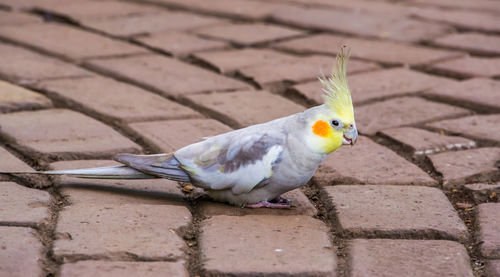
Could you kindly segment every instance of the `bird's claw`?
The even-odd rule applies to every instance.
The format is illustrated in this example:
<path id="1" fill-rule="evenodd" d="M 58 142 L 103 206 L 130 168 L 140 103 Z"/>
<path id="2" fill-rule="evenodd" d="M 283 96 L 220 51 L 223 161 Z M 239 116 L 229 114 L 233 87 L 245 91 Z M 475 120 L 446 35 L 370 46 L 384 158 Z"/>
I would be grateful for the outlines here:
<path id="1" fill-rule="evenodd" d="M 246 204 L 245 207 L 250 208 L 268 208 L 283 209 L 287 209 L 291 208 L 290 201 L 291 203 L 290 199 L 279 197 L 276 198 L 270 201 L 262 201 L 258 203 L 252 204 Z"/>

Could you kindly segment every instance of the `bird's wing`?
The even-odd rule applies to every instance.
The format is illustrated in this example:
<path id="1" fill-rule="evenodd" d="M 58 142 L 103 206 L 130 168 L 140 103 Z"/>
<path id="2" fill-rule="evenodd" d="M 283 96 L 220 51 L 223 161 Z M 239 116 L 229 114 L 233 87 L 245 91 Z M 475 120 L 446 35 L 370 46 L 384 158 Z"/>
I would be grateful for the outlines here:
<path id="1" fill-rule="evenodd" d="M 271 177 L 273 173 L 273 167 L 279 160 L 284 148 L 284 140 L 285 135 L 281 132 L 277 132 L 248 130 L 243 129 L 236 132 L 232 132 L 224 135 L 213 137 L 201 142 L 186 147 L 175 152 L 174 156 L 180 163 L 182 168 L 190 174 L 191 178 L 197 181 L 199 186 L 212 190 L 220 190 L 231 189 L 234 194 L 239 194 L 248 192 L 258 185 Z"/>

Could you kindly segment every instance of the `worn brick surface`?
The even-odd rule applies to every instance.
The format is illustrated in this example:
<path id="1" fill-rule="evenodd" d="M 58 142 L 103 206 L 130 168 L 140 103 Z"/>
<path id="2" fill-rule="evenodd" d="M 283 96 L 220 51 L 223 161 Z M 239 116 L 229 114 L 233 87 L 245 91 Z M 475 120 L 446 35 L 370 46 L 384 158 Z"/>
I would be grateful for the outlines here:
<path id="1" fill-rule="evenodd" d="M 500 203 L 486 203 L 479 205 L 478 214 L 478 219 L 479 229 L 478 240 L 483 242 L 480 247 L 481 255 L 488 258 L 500 258 L 500 221 L 497 219 L 500 218 Z"/>
<path id="2" fill-rule="evenodd" d="M 112 128 L 84 115 L 69 110 L 59 109 L 52 109 L 30 112 L 20 112 L 7 114 L 0 116 L 0 126 L 3 132 L 11 138 L 24 149 L 48 155 L 69 156 L 76 154 L 88 156 L 100 156 L 129 151 L 136 152 L 141 148 L 112 129 Z"/>
<path id="3" fill-rule="evenodd" d="M 214 114 L 214 116 L 235 127 L 244 127 L 273 120 L 282 117 L 297 113 L 303 111 L 303 107 L 291 101 L 274 94 L 264 91 L 236 91 L 238 92 L 206 94 L 187 96 L 189 100 Z"/>
<path id="4" fill-rule="evenodd" d="M 492 0 L 479 0 L 472 2 L 465 0 L 441 0 L 437 1 L 431 0 L 414 0 L 411 4 L 419 4 L 453 9 L 476 10 L 487 12 L 498 13 L 500 12 L 500 7 L 496 1 Z"/>
<path id="5" fill-rule="evenodd" d="M 270 16 L 274 10 L 286 7 L 276 3 L 265 1 L 231 0 L 215 0 L 211 1 L 197 0 L 154 0 L 154 2 L 170 6 L 186 8 L 199 11 L 217 14 L 221 14 L 232 17 L 251 19 L 264 19 Z"/>
<path id="6" fill-rule="evenodd" d="M 72 205 L 80 205 L 85 206 L 89 204 L 145 204 L 160 205 L 171 204 L 180 205 L 185 204 L 182 194 L 178 186 L 177 182 L 165 179 L 127 180 L 120 180 L 84 179 L 65 176 L 61 176 L 56 183 L 60 191 Z M 61 170 L 85 168 L 113 166 L 120 165 L 120 163 L 108 160 L 80 160 L 78 161 L 64 161 L 52 163 L 49 166 L 55 170 Z"/>
<path id="7" fill-rule="evenodd" d="M 458 59 L 441 62 L 436 64 L 432 65 L 431 69 L 442 73 L 460 77 L 468 78 L 473 77 L 491 77 L 500 76 L 500 58 L 491 58 L 469 57 L 469 56 Z"/>
<path id="8" fill-rule="evenodd" d="M 500 120 L 500 115 L 496 114 L 491 115 L 475 115 L 456 119 L 446 120 L 441 121 L 429 124 L 428 125 L 435 128 L 445 130 L 452 133 L 456 133 L 471 137 L 477 138 L 479 140 L 489 140 L 498 143 L 500 142 L 500 127 L 498 123 Z"/>
<path id="9" fill-rule="evenodd" d="M 36 53 L 19 47 L 0 43 L 0 51 L 2 54 L 2 61 L 0 64 L 0 75 L 3 79 L 10 80 L 13 82 L 25 84 L 37 82 L 37 80 L 53 78 L 70 78 L 75 77 L 90 76 L 91 73 L 73 65 L 45 56 Z"/>
<path id="10" fill-rule="evenodd" d="M 412 154 L 418 156 L 431 154 L 450 150 L 465 149 L 475 147 L 476 143 L 472 140 L 457 136 L 450 136 L 421 129 L 409 127 L 397 128 L 387 129 L 380 132 L 383 135 L 393 140 L 402 146 Z"/>
<path id="11" fill-rule="evenodd" d="M 39 264 L 39 260 L 41 257 L 42 245 L 36 236 L 35 231 L 30 228 L 18 227 L 12 227 L 0 226 L 0 253 L 0 275 L 5 276 L 19 277 L 28 276 L 41 276 L 43 273 Z"/>
<path id="12" fill-rule="evenodd" d="M 307 215 L 312 216 L 316 215 L 317 211 L 304 193 L 299 188 L 284 194 L 281 196 L 291 200 L 291 209 L 255 209 L 243 208 L 221 203 L 219 203 L 212 201 L 202 201 L 200 204 L 200 211 L 202 216 L 206 217 L 218 215 L 240 216 L 247 215 L 270 215 L 268 214 L 277 215 Z"/>
<path id="13" fill-rule="evenodd" d="M 464 186 L 466 192 L 474 199 L 475 203 L 482 203 L 499 199 L 500 195 L 500 181 L 495 183 L 480 183 L 468 184 Z"/>
<path id="14" fill-rule="evenodd" d="M 175 151 L 184 146 L 200 141 L 205 137 L 208 137 L 224 133 L 229 131 L 232 129 L 214 119 L 188 119 L 186 120 L 158 121 L 129 124 L 133 130 L 140 134 L 160 151 L 168 153 Z"/>
<path id="15" fill-rule="evenodd" d="M 197 29 L 195 32 L 208 37 L 230 41 L 237 44 L 244 45 L 250 45 L 287 38 L 304 34 L 304 32 L 281 26 L 259 23 L 246 23 L 244 24 L 232 24 L 212 26 Z"/>
<path id="16" fill-rule="evenodd" d="M 30 167 L 18 158 L 4 149 L 5 148 L 0 147 L 0 170 L 3 171 L 7 172 L 12 171 L 32 171 L 32 168 Z M 0 174 L 0 180 L 9 180 L 7 179 L 9 178 L 4 175 Z"/>
<path id="17" fill-rule="evenodd" d="M 14 25 L 18 25 L 34 23 L 41 23 L 42 19 L 38 17 L 26 14 L 20 13 L 9 12 L 1 10 L 0 11 L 0 25 L 3 26 Z"/>
<path id="18" fill-rule="evenodd" d="M 48 108 L 52 106 L 52 104 L 50 100 L 44 96 L 38 93 L 32 91 L 0 80 L 0 113 L 10 112 L 14 111 L 45 108 Z"/>
<path id="19" fill-rule="evenodd" d="M 414 42 L 432 38 L 451 32 L 451 28 L 445 25 L 420 21 L 395 15 L 391 16 L 354 11 L 339 10 L 320 8 L 308 8 L 299 7 L 278 10 L 273 14 L 273 18 L 278 21 L 296 25 L 303 27 L 345 33 L 360 36 L 375 37 L 410 42 Z"/>
<path id="20" fill-rule="evenodd" d="M 314 178 L 321 185 L 329 185 L 333 183 L 355 183 L 370 184 L 419 185 L 434 186 L 438 184 L 418 167 L 399 156 L 387 148 L 379 145 L 365 137 L 360 136 L 357 143 L 354 147 L 343 147 L 338 150 L 327 157 L 320 167 Z"/>
<path id="21" fill-rule="evenodd" d="M 373 186 L 351 185 L 326 186 L 323 189 L 335 210 L 341 228 L 352 234 L 374 236 L 380 235 L 387 236 L 407 237 L 409 235 L 431 237 L 444 237 L 462 240 L 467 238 L 468 232 L 466 227 L 443 192 L 436 188 L 416 186 L 393 186 L 383 185 Z"/>
<path id="22" fill-rule="evenodd" d="M 135 54 L 148 52 L 145 49 L 120 41 L 112 39 L 65 25 L 53 23 L 45 24 L 33 24 L 21 26 L 9 26 L 0 28 L 0 36 L 20 43 L 25 44 L 62 57 L 78 61 L 87 58 Z M 66 43 L 59 43 L 62 41 Z"/>
<path id="23" fill-rule="evenodd" d="M 273 275 L 285 271 L 288 275 L 317 276 L 334 276 L 336 266 L 335 255 L 327 235 L 328 230 L 322 222 L 307 216 L 280 216 L 262 215 L 258 216 L 250 215 L 245 217 L 225 216 L 215 216 L 203 222 L 200 243 L 201 250 L 204 262 L 204 268 L 208 274 L 217 275 Z M 242 262 L 242 257 L 253 257 Z"/>
<path id="24" fill-rule="evenodd" d="M 195 57 L 209 64 L 222 73 L 231 73 L 238 69 L 252 66 L 263 65 L 272 65 L 287 61 L 291 61 L 295 60 L 295 57 L 279 52 L 266 49 L 262 49 L 244 48 L 244 49 L 221 51 L 213 51 L 193 54 Z"/>
<path id="25" fill-rule="evenodd" d="M 46 2 L 42 1 L 36 4 L 36 8 L 63 16 L 79 22 L 82 21 L 104 19 L 118 17 L 125 17 L 144 14 L 151 14 L 158 13 L 159 9 L 152 6 L 135 4 L 135 3 L 119 1 L 110 1 L 106 0 L 104 1 L 66 1 L 55 5 L 50 2 Z"/>
<path id="26" fill-rule="evenodd" d="M 0 185 L 2 188 L 0 194 L 0 223 L 18 224 L 27 225 L 35 225 L 39 223 L 43 220 L 49 217 L 48 207 L 50 199 L 50 195 L 45 191 L 38 190 L 25 187 L 12 182 L 1 182 Z"/>
<path id="27" fill-rule="evenodd" d="M 387 97 L 398 96 L 415 93 L 443 84 L 455 83 L 450 79 L 430 75 L 404 68 L 392 68 L 394 69 L 389 69 L 353 75 L 348 79 L 354 104 L 359 104 L 378 99 L 382 99 Z"/>
<path id="28" fill-rule="evenodd" d="M 449 105 L 430 101 L 415 97 L 402 97 L 369 104 L 356 109 L 356 121 L 358 129 L 361 133 L 373 135 L 378 131 L 394 127 L 418 124 L 452 117 L 456 117 L 471 113 L 467 110 Z"/>
<path id="29" fill-rule="evenodd" d="M 136 276 L 151 277 L 160 276 L 187 277 L 189 275 L 182 262 L 143 262 L 101 261 L 78 261 L 80 262 L 64 264 L 61 267 L 60 277 L 67 277 L 75 276 L 86 277 L 127 277 Z"/>
<path id="30" fill-rule="evenodd" d="M 151 34 L 170 31 L 181 31 L 214 24 L 219 24 L 225 21 L 217 18 L 191 14 L 189 13 L 177 12 L 164 10 L 153 14 L 141 14 L 132 16 L 108 18 L 101 20 L 86 20 L 82 23 L 88 27 L 116 36 L 124 37 L 128 37 L 147 34 Z"/>
<path id="31" fill-rule="evenodd" d="M 127 122 L 131 122 L 162 119 L 172 119 L 201 117 L 201 115 L 191 109 L 135 86 L 116 81 L 112 79 L 97 76 L 92 78 L 82 78 L 75 80 L 66 79 L 42 81 L 38 86 L 49 94 L 65 99 L 82 106 L 87 109 L 110 118 L 117 119 Z"/>
<path id="32" fill-rule="evenodd" d="M 319 56 L 300 57 L 289 61 L 285 61 L 275 64 L 269 64 L 259 65 L 243 68 L 237 71 L 242 74 L 241 75 L 254 81 L 264 88 L 268 85 L 284 81 L 297 83 L 314 79 L 318 83 L 317 77 L 327 73 L 331 71 L 332 66 L 335 62 L 334 57 L 323 56 Z M 350 64 L 349 74 L 377 69 L 378 67 L 372 63 L 352 60 Z"/>
<path id="33" fill-rule="evenodd" d="M 379 70 L 371 72 L 365 72 L 348 76 L 348 81 L 352 96 L 352 100 L 355 105 L 395 96 L 399 96 L 412 94 L 440 85 L 456 83 L 454 81 L 446 78 L 434 76 L 403 68 L 392 68 L 394 69 Z M 312 103 L 323 103 L 322 95 L 321 91 L 322 87 L 321 83 L 316 80 L 306 83 L 297 85 L 293 87 L 293 91 L 300 94 Z M 348 74 L 357 73 L 349 71 L 357 69 L 353 61 L 350 61 L 348 67 Z"/>
<path id="34" fill-rule="evenodd" d="M 466 249 L 460 244 L 456 242 L 441 240 L 400 240 L 378 239 L 364 240 L 366 239 L 356 239 L 349 242 L 352 271 L 351 276 L 355 277 L 368 276 L 385 276 L 389 277 L 410 276 L 426 276 L 431 277 L 450 276 L 474 276 L 469 265 L 469 258 Z"/>
<path id="35" fill-rule="evenodd" d="M 496 32 L 500 31 L 500 19 L 498 15 L 478 12 L 471 11 L 449 10 L 423 8 L 421 9 L 416 9 L 412 10 L 412 15 L 419 18 L 447 23 L 468 30 L 491 32 Z"/>
<path id="36" fill-rule="evenodd" d="M 420 46 L 398 43 L 389 41 L 355 38 L 333 35 L 320 34 L 291 40 L 275 44 L 275 47 L 303 53 L 319 53 L 336 55 L 338 50 L 341 45 L 347 45 L 351 50 L 352 57 L 394 65 L 408 64 L 409 65 L 423 65 L 443 60 L 461 57 L 463 53 L 455 51 L 443 50 Z"/>
<path id="37" fill-rule="evenodd" d="M 459 33 L 451 34 L 447 36 L 440 37 L 432 41 L 432 43 L 440 46 L 445 47 L 455 48 L 461 50 L 470 51 L 468 52 L 479 54 L 496 55 L 500 54 L 500 36 L 488 35 L 480 33 L 469 32 L 467 33 Z"/>
<path id="38" fill-rule="evenodd" d="M 342 10 L 359 11 L 378 14 L 379 15 L 388 15 L 392 16 L 397 15 L 403 16 L 404 15 L 411 15 L 409 6 L 397 5 L 391 4 L 390 2 L 380 1 L 358 0 L 354 1 L 346 0 L 334 0 L 336 1 L 328 0 L 293 0 L 293 2 L 301 3 L 301 4 L 314 6 L 321 7 L 326 7 L 324 6 L 335 8 Z"/>
<path id="39" fill-rule="evenodd" d="M 485 111 L 500 111 L 500 102 L 497 101 L 500 94 L 500 81 L 483 78 L 475 78 L 459 82 L 447 83 L 432 87 L 428 90 L 424 92 L 425 95 L 443 101 L 450 103 L 455 103 L 475 109 Z"/>
<path id="40" fill-rule="evenodd" d="M 108 59 L 102 60 L 91 60 L 89 64 L 102 70 L 117 76 L 123 77 L 151 88 L 169 96 L 177 97 L 184 94 L 212 91 L 248 88 L 249 86 L 242 82 L 224 77 L 207 70 L 170 58 L 157 55 L 147 55 L 145 56 Z"/>
<path id="41" fill-rule="evenodd" d="M 56 230 L 61 235 L 54 243 L 53 250 L 55 255 L 71 258 L 72 255 L 101 256 L 109 258 L 125 257 L 131 254 L 144 259 L 177 259 L 185 257 L 182 250 L 185 246 L 184 241 L 174 231 L 187 226 L 191 220 L 191 214 L 186 207 L 170 205 L 157 205 L 125 204 L 121 205 L 103 204 L 88 204 L 83 210 L 81 206 L 67 206 L 60 212 Z"/>
<path id="42" fill-rule="evenodd" d="M 433 155 L 428 155 L 434 167 L 439 173 L 443 175 L 443 186 L 446 188 L 451 188 L 461 186 L 466 183 L 475 182 L 488 181 L 500 178 L 500 172 L 495 164 L 500 158 L 500 148 L 489 147 L 460 151 L 462 152 L 455 152 L 441 153 Z"/>
<path id="43" fill-rule="evenodd" d="M 213 50 L 219 48 L 223 48 L 227 46 L 226 42 L 205 39 L 195 35 L 181 32 L 165 32 L 161 33 L 157 33 L 150 36 L 136 38 L 136 41 L 148 46 L 165 52 L 174 56 L 183 57 L 195 52 Z"/>
<path id="44" fill-rule="evenodd" d="M 500 260 L 490 260 L 487 265 L 486 267 L 486 271 L 488 275 L 489 276 L 496 277 L 500 276 Z"/>

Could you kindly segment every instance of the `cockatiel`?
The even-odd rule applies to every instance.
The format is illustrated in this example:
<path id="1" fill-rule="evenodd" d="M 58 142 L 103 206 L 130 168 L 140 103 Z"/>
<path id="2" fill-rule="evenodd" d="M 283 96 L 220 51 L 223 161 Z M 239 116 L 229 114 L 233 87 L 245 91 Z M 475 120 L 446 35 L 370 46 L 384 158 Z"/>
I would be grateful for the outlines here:
<path id="1" fill-rule="evenodd" d="M 324 104 L 293 115 L 215 136 L 187 146 L 169 154 L 145 155 L 121 154 L 115 156 L 115 160 L 125 165 L 120 166 L 84 169 L 37 172 L 42 174 L 67 175 L 83 178 L 118 179 L 132 179 L 163 178 L 183 182 L 189 182 L 196 186 L 204 189 L 211 198 L 236 205 L 253 208 L 265 207 L 274 208 L 290 208 L 289 200 L 281 198 L 281 194 L 304 185 L 310 180 L 320 164 L 328 155 L 343 145 L 354 145 L 358 135 L 355 122 L 352 101 L 346 77 L 346 64 L 348 56 L 341 47 L 333 72 L 329 77 L 320 78 L 320 82 L 324 85 Z"/>

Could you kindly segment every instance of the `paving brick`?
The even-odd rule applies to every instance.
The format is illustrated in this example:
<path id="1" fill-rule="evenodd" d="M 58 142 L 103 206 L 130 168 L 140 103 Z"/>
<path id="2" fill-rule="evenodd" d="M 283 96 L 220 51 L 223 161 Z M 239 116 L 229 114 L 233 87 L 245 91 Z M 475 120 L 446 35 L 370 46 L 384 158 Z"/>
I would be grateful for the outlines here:
<path id="1" fill-rule="evenodd" d="M 221 73 L 232 73 L 238 69 L 252 66 L 263 65 L 274 65 L 283 62 L 290 61 L 294 61 L 296 58 L 290 55 L 266 49 L 262 49 L 244 48 L 244 49 L 221 51 L 215 51 L 196 53 L 193 56 L 214 67 Z"/>
<path id="2" fill-rule="evenodd" d="M 413 66 L 427 64 L 443 60 L 461 57 L 464 53 L 455 51 L 445 50 L 440 50 L 428 47 L 412 45 L 380 40 L 374 40 L 333 35 L 320 34 L 302 38 L 294 39 L 275 44 L 275 47 L 300 53 L 312 53 L 336 55 L 340 46 L 345 45 L 351 48 L 351 57 L 356 58 L 379 62 L 392 65 L 400 65 L 405 64 Z"/>
<path id="3" fill-rule="evenodd" d="M 9 12 L 0 10 L 0 25 L 3 26 L 14 25 L 18 25 L 34 23 L 41 23 L 43 22 L 41 18 L 34 16 L 28 15 L 28 14 Z"/>
<path id="4" fill-rule="evenodd" d="M 107 261 L 80 261 L 75 263 L 63 264 L 61 267 L 61 271 L 60 276 L 63 277 L 73 276 L 88 277 L 130 277 L 134 276 L 153 277 L 163 275 L 163 276 L 182 277 L 187 277 L 189 275 L 182 262 L 127 262 L 117 261 L 113 262 Z"/>
<path id="5" fill-rule="evenodd" d="M 434 23 L 420 21 L 395 15 L 390 16 L 379 14 L 361 12 L 358 10 L 352 11 L 318 8 L 290 7 L 276 11 L 273 15 L 273 19 L 283 23 L 297 25 L 301 27 L 330 31 L 359 36 L 373 37 L 408 42 L 414 42 L 431 39 L 444 34 L 450 33 L 453 29 L 445 25 Z"/>
<path id="6" fill-rule="evenodd" d="M 130 85 L 107 78 L 97 76 L 92 78 L 82 78 L 75 80 L 66 79 L 41 81 L 37 86 L 49 94 L 59 98 L 65 99 L 72 103 L 82 106 L 91 111 L 112 119 L 117 119 L 126 122 L 147 121 L 151 120 L 166 119 L 194 118 L 202 116 L 191 109 L 135 86 Z"/>
<path id="7" fill-rule="evenodd" d="M 488 181 L 493 180 L 500 179 L 500 172 L 495 164 L 500 156 L 500 148 L 488 147 L 490 148 L 482 148 L 453 152 L 442 153 L 433 155 L 428 155 L 434 167 L 443 177 L 443 186 L 448 189 L 462 186 L 467 183 Z"/>
<path id="8" fill-rule="evenodd" d="M 487 276 L 496 277 L 500 276 L 500 260 L 490 260 L 487 265 L 486 268 L 486 270 Z"/>
<path id="9" fill-rule="evenodd" d="M 353 147 L 343 147 L 327 157 L 320 167 L 314 178 L 321 185 L 329 185 L 333 183 L 344 183 L 371 184 L 410 185 L 436 186 L 437 182 L 432 179 L 428 175 L 415 165 L 407 161 L 390 150 L 378 144 L 363 136 L 359 136 L 357 144 Z"/>
<path id="10" fill-rule="evenodd" d="M 163 4 L 169 7 L 180 7 L 198 11 L 224 15 L 232 17 L 248 19 L 266 19 L 274 10 L 287 7 L 276 3 L 265 1 L 230 0 L 215 0 L 211 1 L 199 0 L 153 0 L 152 2 Z"/>
<path id="11" fill-rule="evenodd" d="M 447 83 L 440 85 L 431 87 L 430 89 L 424 92 L 424 95 L 449 103 L 454 103 L 482 111 L 489 111 L 496 112 L 500 111 L 500 104 L 497 100 L 500 95 L 500 81 L 483 78 L 475 78 L 459 82 Z"/>
<path id="12" fill-rule="evenodd" d="M 412 7 L 400 5 L 394 5 L 393 3 L 382 1 L 356 0 L 357 1 L 347 0 L 334 0 L 336 1 L 328 0 L 293 0 L 293 1 L 307 6 L 328 7 L 337 8 L 341 10 L 345 10 L 371 13 L 387 15 L 393 16 L 396 15 L 400 16 L 411 15 L 410 8 Z"/>
<path id="13" fill-rule="evenodd" d="M 500 182 L 490 184 L 488 183 L 480 183 L 468 184 L 464 186 L 465 190 L 473 199 L 476 204 L 492 201 L 498 200 L 500 196 Z"/>
<path id="14" fill-rule="evenodd" d="M 437 1 L 433 0 L 413 0 L 411 4 L 419 4 L 453 9 L 476 10 L 487 12 L 498 13 L 500 12 L 500 7 L 497 1 L 491 0 L 479 0 L 472 2 L 465 0 L 441 0 Z"/>
<path id="15" fill-rule="evenodd" d="M 409 152 L 413 155 L 420 156 L 442 152 L 450 150 L 456 150 L 472 148 L 477 145 L 474 141 L 458 136 L 448 136 L 440 133 L 436 133 L 421 129 L 409 127 L 402 127 L 400 128 L 394 128 L 381 131 L 380 134 L 389 138 L 401 145 Z"/>
<path id="16" fill-rule="evenodd" d="M 20 112 L 7 114 L 0 116 L 0 126 L 3 132 L 18 144 L 22 151 L 34 152 L 46 155 L 53 155 L 61 157 L 67 157 L 75 155 L 81 155 L 91 157 L 100 157 L 122 152 L 136 152 L 141 148 L 115 131 L 111 128 L 93 119 L 69 110 L 59 109 L 52 109 L 29 112 Z"/>
<path id="17" fill-rule="evenodd" d="M 20 227 L 10 227 L 0 226 L 0 249 L 3 249 L 0 252 L 0 275 L 5 276 L 19 277 L 26 276 L 42 276 L 43 273 L 39 265 L 40 254 L 42 250 L 42 245 L 35 234 L 35 231 L 30 228 Z"/>
<path id="18" fill-rule="evenodd" d="M 81 206 L 67 206 L 59 213 L 59 220 L 56 227 L 56 232 L 61 235 L 54 242 L 53 251 L 56 256 L 70 259 L 79 255 L 104 257 L 109 259 L 126 257 L 130 255 L 136 256 L 141 259 L 178 259 L 186 257 L 183 251 L 186 243 L 175 233 L 182 228 L 186 228 L 191 220 L 191 214 L 186 207 L 170 205 L 156 205 L 126 204 L 121 205 L 89 204 L 83 210 Z"/>
<path id="19" fill-rule="evenodd" d="M 148 46 L 178 57 L 184 57 L 192 53 L 202 51 L 213 50 L 219 48 L 223 48 L 229 46 L 224 42 L 205 39 L 192 34 L 177 32 L 165 32 L 163 33 L 157 33 L 150 36 L 136 38 L 135 40 L 143 44 Z"/>
<path id="20" fill-rule="evenodd" d="M 112 39 L 65 25 L 53 23 L 47 23 L 45 24 L 33 24 L 21 26 L 9 26 L 0 28 L 0 36 L 19 43 L 29 45 L 46 52 L 55 54 L 64 58 L 78 61 L 89 58 L 123 55 L 128 55 L 148 52 L 145 49 L 120 41 Z M 66 43 L 59 43 L 62 41 Z"/>
<path id="21" fill-rule="evenodd" d="M 184 196 L 180 190 L 177 182 L 165 179 L 127 180 L 84 179 L 65 176 L 61 176 L 56 183 L 61 193 L 70 201 L 71 205 L 80 205 L 85 206 L 89 204 L 140 204 L 163 205 L 167 204 L 180 205 L 187 204 L 183 201 Z M 119 163 L 108 160 L 81 160 L 77 161 L 63 161 L 50 164 L 50 167 L 56 170 L 61 170 L 111 166 L 120 165 Z"/>
<path id="22" fill-rule="evenodd" d="M 325 56 L 310 56 L 308 57 L 298 57 L 291 61 L 285 61 L 280 63 L 259 65 L 243 68 L 238 70 L 240 74 L 258 83 L 261 87 L 265 88 L 272 84 L 285 81 L 296 83 L 314 79 L 318 83 L 317 77 L 325 72 L 329 72 L 335 61 L 333 57 Z M 350 66 L 349 73 L 355 73 L 377 69 L 379 67 L 372 63 L 352 60 L 349 64 Z"/>
<path id="23" fill-rule="evenodd" d="M 479 229 L 478 240 L 483 242 L 480 247 L 480 252 L 483 257 L 500 259 L 500 221 L 497 219 L 500 218 L 500 203 L 487 203 L 478 205 L 478 219 Z"/>
<path id="24" fill-rule="evenodd" d="M 491 77 L 500 76 L 500 58 L 493 58 L 489 57 L 487 58 L 473 57 L 465 57 L 457 59 L 438 63 L 431 66 L 431 69 L 438 72 L 454 76 L 466 78 L 475 77 Z"/>
<path id="25" fill-rule="evenodd" d="M 0 193 L 0 223 L 7 224 L 36 225 L 49 217 L 48 207 L 50 199 L 50 195 L 45 191 L 38 190 L 25 187 L 12 182 L 0 182 L 2 189 Z"/>
<path id="26" fill-rule="evenodd" d="M 431 42 L 439 46 L 453 48 L 470 52 L 475 54 L 494 55 L 500 55 L 500 37 L 498 36 L 482 34 L 480 33 L 469 32 L 467 33 L 459 33 L 451 34 L 446 36 L 440 37 Z"/>
<path id="27" fill-rule="evenodd" d="M 36 109 L 53 107 L 50 100 L 44 96 L 38 93 L 32 91 L 0 80 L 0 113 L 10 112 L 14 111 Z"/>
<path id="28" fill-rule="evenodd" d="M 286 27 L 261 23 L 246 23 L 236 24 L 229 24 L 205 27 L 197 29 L 194 32 L 205 36 L 229 41 L 241 45 L 250 45 L 273 41 L 304 34 L 304 32 Z"/>
<path id="29" fill-rule="evenodd" d="M 88 27 L 97 30 L 116 36 L 123 37 L 128 37 L 147 34 L 151 34 L 170 31 L 181 31 L 204 26 L 222 23 L 226 21 L 213 17 L 210 17 L 180 12 L 176 12 L 164 10 L 160 11 L 158 8 L 158 13 L 152 14 L 145 14 L 123 17 L 108 18 L 101 20 L 84 20 L 83 24 Z"/>
<path id="30" fill-rule="evenodd" d="M 357 108 L 356 113 L 356 119 L 358 130 L 363 134 L 373 135 L 378 131 L 394 127 L 412 125 L 453 117 L 457 117 L 471 113 L 467 110 L 449 105 L 433 102 L 415 97 L 400 97 L 362 106 Z"/>
<path id="31" fill-rule="evenodd" d="M 91 76 L 91 73 L 73 65 L 55 59 L 40 55 L 34 52 L 26 50 L 22 48 L 0 43 L 0 53 L 2 53 L 2 61 L 0 64 L 0 76 L 2 79 L 9 80 L 16 83 L 31 84 L 38 80 L 54 78 L 70 78 L 86 76 Z"/>
<path id="32" fill-rule="evenodd" d="M 304 215 L 313 216 L 317 214 L 317 210 L 312 204 L 304 193 L 299 188 L 281 195 L 282 197 L 290 199 L 292 208 L 290 209 L 255 209 L 243 208 L 208 200 L 204 201 L 201 201 L 199 208 L 200 212 L 203 217 L 209 217 L 219 215 L 239 216 L 248 215 L 281 215 L 285 216 L 294 215 Z"/>
<path id="33" fill-rule="evenodd" d="M 349 75 L 357 71 L 351 72 L 356 69 L 356 60 L 350 60 L 348 66 L 348 80 L 354 105 L 362 104 L 376 100 L 379 100 L 394 96 L 399 96 L 413 94 L 439 85 L 455 83 L 455 81 L 446 78 L 438 77 L 402 68 L 396 68 L 362 73 L 354 75 Z M 314 81 L 297 85 L 293 87 L 292 91 L 296 92 L 304 97 L 312 103 L 323 103 L 322 94 L 321 90 L 322 86 L 320 82 Z"/>
<path id="34" fill-rule="evenodd" d="M 416 9 L 412 9 L 412 15 L 416 17 L 445 23 L 467 30 L 490 32 L 500 32 L 500 19 L 497 15 L 478 12 L 471 11 L 449 10 L 426 8 Z"/>
<path id="35" fill-rule="evenodd" d="M 134 131 L 138 133 L 159 150 L 167 153 L 172 152 L 190 144 L 200 141 L 205 137 L 209 137 L 231 131 L 231 128 L 213 119 L 188 119 L 186 120 L 158 121 L 135 123 L 129 125 Z"/>
<path id="36" fill-rule="evenodd" d="M 356 239 L 349 242 L 351 251 L 350 254 L 352 271 L 351 276 L 355 277 L 366 276 L 385 276 L 389 277 L 404 276 L 426 276 L 431 277 L 450 276 L 474 276 L 470 267 L 469 257 L 465 248 L 457 242 L 441 240 L 400 240 L 378 239 L 367 240 L 363 239 Z"/>
<path id="37" fill-rule="evenodd" d="M 35 4 L 37 9 L 41 9 L 73 20 L 78 22 L 93 19 L 91 20 L 119 17 L 124 17 L 145 14 L 151 14 L 158 13 L 159 9 L 153 6 L 135 4 L 130 2 L 118 1 L 67 1 L 59 3 L 56 5 L 50 2 L 41 1 L 40 3 Z"/>
<path id="38" fill-rule="evenodd" d="M 374 186 L 352 185 L 338 185 L 323 188 L 334 209 L 341 228 L 345 231 L 357 236 L 361 235 L 370 237 L 383 236 L 403 237 L 414 236 L 430 238 L 450 238 L 462 241 L 467 240 L 468 232 L 466 227 L 443 192 L 436 188 L 416 186 L 398 186 L 380 185 Z"/>
<path id="39" fill-rule="evenodd" d="M 14 171 L 30 171 L 33 169 L 30 167 L 18 158 L 4 149 L 5 148 L 0 147 L 0 167 L 1 171 L 11 172 Z M 9 180 L 7 179 L 9 178 L 4 175 L 0 174 L 0 181 L 4 181 Z"/>
<path id="40" fill-rule="evenodd" d="M 156 55 L 147 55 L 145 56 L 107 59 L 103 60 L 93 60 L 89 62 L 90 65 L 110 74 L 125 78 L 168 96 L 174 97 L 178 97 L 185 94 L 193 93 L 250 88 L 245 83 L 222 76 L 210 71 L 167 57 Z"/>
<path id="41" fill-rule="evenodd" d="M 257 275 L 262 276 L 273 275 L 283 272 L 291 276 L 335 276 L 336 261 L 332 246 L 329 240 L 327 227 L 320 221 L 307 216 L 293 216 L 249 215 L 244 217 L 228 216 L 216 216 L 202 222 L 202 231 L 200 239 L 200 245 L 205 272 L 210 276 L 231 275 Z"/>
<path id="42" fill-rule="evenodd" d="M 228 122 L 228 124 L 234 127 L 245 127 L 260 123 L 262 123 L 303 111 L 303 107 L 283 97 L 264 91 L 236 91 L 238 92 L 204 94 L 187 96 L 187 99 L 200 107 L 209 111 L 217 118 L 224 122 Z"/>
<path id="43" fill-rule="evenodd" d="M 478 140 L 488 140 L 496 143 L 500 143 L 500 127 L 497 122 L 500 122 L 500 115 L 496 114 L 491 115 L 474 115 L 467 117 L 460 118 L 456 119 L 446 120 L 428 124 L 428 126 L 453 133 L 460 134 L 465 136 L 472 137 Z"/>

